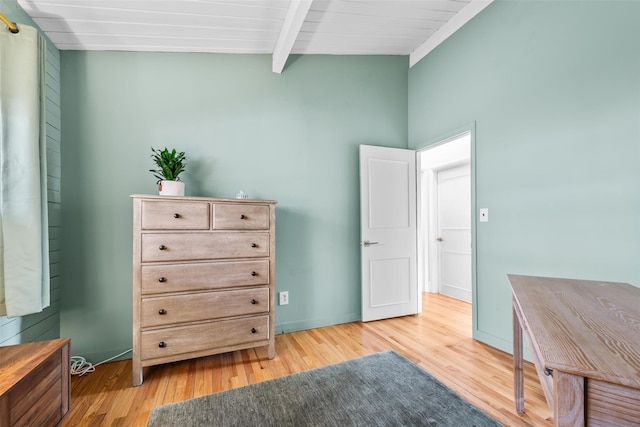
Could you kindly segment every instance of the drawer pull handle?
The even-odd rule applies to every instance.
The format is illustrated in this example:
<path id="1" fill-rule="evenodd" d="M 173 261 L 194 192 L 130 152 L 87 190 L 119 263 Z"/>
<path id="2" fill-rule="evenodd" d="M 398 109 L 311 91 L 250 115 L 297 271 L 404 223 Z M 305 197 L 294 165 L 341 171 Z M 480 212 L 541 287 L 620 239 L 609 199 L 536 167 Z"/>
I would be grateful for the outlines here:
<path id="1" fill-rule="evenodd" d="M 544 374 L 547 376 L 553 376 L 553 370 L 549 369 L 550 368 L 545 368 L 544 370 Z"/>
<path id="2" fill-rule="evenodd" d="M 174 218 L 179 218 L 182 216 L 178 213 L 175 213 L 174 216 Z"/>
<path id="3" fill-rule="evenodd" d="M 255 243 L 252 243 L 251 247 L 253 248 L 257 248 L 259 246 Z"/>
<path id="4" fill-rule="evenodd" d="M 254 277 L 258 275 L 257 272 L 253 271 L 251 272 L 251 276 L 255 276 Z"/>
<path id="5" fill-rule="evenodd" d="M 167 279 L 165 277 L 161 277 L 157 280 L 162 283 L 163 283 L 167 281 Z"/>
<path id="6" fill-rule="evenodd" d="M 166 342 L 162 341 L 160 341 L 158 346 L 161 348 L 163 348 L 167 347 L 167 346 Z"/>
<path id="7" fill-rule="evenodd" d="M 258 303 L 257 300 L 253 299 L 251 300 L 251 304 L 255 305 L 256 304 Z"/>
<path id="8" fill-rule="evenodd" d="M 167 313 L 168 312 L 164 309 L 160 309 L 159 311 L 159 315 L 166 315 Z"/>
<path id="9" fill-rule="evenodd" d="M 240 219 L 247 219 L 247 217 L 243 214 L 241 214 Z"/>
<path id="10" fill-rule="evenodd" d="M 160 245 L 159 248 L 159 250 L 165 250 L 168 248 L 164 245 Z"/>
<path id="11" fill-rule="evenodd" d="M 252 328 L 251 331 L 252 335 L 253 334 L 257 333 L 257 329 L 256 328 Z"/>

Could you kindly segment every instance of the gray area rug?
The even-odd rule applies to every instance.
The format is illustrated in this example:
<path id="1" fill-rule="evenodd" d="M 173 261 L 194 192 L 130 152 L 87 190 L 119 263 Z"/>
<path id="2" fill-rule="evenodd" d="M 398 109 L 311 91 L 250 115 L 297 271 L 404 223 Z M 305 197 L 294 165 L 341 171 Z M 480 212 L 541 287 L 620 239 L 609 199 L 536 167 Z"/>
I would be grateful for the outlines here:
<path id="1" fill-rule="evenodd" d="M 388 351 L 360 358 L 194 399 L 157 407 L 151 412 L 148 427 L 180 426 L 185 427 L 214 426 L 276 426 L 280 427 L 335 426 L 440 426 L 470 427 L 501 426 L 497 422 L 463 399 L 412 362 L 392 351 Z"/>

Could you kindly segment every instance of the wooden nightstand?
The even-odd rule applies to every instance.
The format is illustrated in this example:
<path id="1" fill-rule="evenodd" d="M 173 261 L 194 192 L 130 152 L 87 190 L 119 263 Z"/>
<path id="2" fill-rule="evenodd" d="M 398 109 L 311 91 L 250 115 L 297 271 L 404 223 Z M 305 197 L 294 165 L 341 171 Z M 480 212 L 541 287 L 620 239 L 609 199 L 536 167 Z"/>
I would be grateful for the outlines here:
<path id="1" fill-rule="evenodd" d="M 0 426 L 56 426 L 70 409 L 70 338 L 0 347 Z"/>

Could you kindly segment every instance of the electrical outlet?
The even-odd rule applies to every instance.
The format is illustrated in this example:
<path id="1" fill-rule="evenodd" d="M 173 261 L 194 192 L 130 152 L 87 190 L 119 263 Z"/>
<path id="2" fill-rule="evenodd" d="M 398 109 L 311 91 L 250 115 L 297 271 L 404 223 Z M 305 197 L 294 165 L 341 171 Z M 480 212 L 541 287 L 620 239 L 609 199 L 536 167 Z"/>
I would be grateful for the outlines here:
<path id="1" fill-rule="evenodd" d="M 281 305 L 285 305 L 289 304 L 289 298 L 288 291 L 283 291 L 279 292 L 279 304 Z"/>

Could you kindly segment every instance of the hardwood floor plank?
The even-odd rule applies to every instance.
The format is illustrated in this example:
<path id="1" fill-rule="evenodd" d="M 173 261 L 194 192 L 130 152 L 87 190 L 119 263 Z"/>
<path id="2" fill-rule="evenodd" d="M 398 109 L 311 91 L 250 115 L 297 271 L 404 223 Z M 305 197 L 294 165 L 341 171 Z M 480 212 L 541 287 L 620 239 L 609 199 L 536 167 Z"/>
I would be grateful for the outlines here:
<path id="1" fill-rule="evenodd" d="M 138 387 L 131 387 L 131 360 L 113 362 L 98 366 L 96 372 L 80 377 L 73 377 L 71 387 L 71 408 L 61 426 L 146 426 L 150 412 L 154 407 L 271 379 L 387 350 L 393 350 L 413 361 L 464 398 L 507 426 L 552 426 L 550 415 L 533 364 L 524 363 L 525 412 L 522 416 L 516 413 L 513 398 L 512 356 L 471 339 L 471 305 L 442 295 L 423 294 L 423 314 L 366 323 L 357 322 L 278 335 L 276 339 L 276 359 L 269 360 L 265 349 L 251 349 L 146 368 L 144 383 Z"/>

